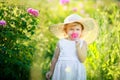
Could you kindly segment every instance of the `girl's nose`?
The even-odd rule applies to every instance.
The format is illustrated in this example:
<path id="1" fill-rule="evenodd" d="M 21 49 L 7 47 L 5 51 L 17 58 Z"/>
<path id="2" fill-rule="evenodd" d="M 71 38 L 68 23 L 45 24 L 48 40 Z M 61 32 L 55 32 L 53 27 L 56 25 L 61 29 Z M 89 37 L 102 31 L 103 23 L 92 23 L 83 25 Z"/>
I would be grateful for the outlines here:
<path id="1" fill-rule="evenodd" d="M 76 31 L 78 30 L 73 30 L 74 33 L 78 32 Z"/>

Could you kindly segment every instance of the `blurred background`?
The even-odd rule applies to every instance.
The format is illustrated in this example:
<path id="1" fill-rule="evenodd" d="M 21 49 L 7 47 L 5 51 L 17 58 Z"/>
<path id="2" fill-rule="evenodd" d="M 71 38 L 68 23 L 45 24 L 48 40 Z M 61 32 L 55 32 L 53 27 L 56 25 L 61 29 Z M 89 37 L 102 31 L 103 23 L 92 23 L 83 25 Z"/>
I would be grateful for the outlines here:
<path id="1" fill-rule="evenodd" d="M 62 23 L 65 17 L 69 15 L 70 14 L 75 13 L 80 15 L 83 17 L 91 17 L 95 19 L 98 24 L 99 28 L 99 33 L 97 38 L 93 43 L 88 46 L 88 52 L 87 59 L 84 64 L 86 66 L 87 76 L 87 80 L 120 80 L 120 27 L 120 0 L 0 0 L 0 80 L 46 80 L 45 77 L 46 72 L 50 70 L 50 64 L 52 57 L 54 53 L 54 49 L 58 40 L 49 30 L 49 26 L 53 24 Z"/>

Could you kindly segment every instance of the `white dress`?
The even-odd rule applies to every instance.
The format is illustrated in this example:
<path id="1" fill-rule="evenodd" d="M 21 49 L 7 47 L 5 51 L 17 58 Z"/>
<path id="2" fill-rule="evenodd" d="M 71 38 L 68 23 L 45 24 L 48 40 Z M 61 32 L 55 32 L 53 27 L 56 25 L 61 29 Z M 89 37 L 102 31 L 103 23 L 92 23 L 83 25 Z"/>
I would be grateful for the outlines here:
<path id="1" fill-rule="evenodd" d="M 71 41 L 66 39 L 63 39 L 59 40 L 60 53 L 57 63 L 56 63 L 53 75 L 52 80 L 86 80 L 86 73 L 85 68 L 83 64 L 83 63 L 80 62 L 77 56 L 75 44 L 75 41 Z M 83 42 L 82 40 L 79 41 Z"/>

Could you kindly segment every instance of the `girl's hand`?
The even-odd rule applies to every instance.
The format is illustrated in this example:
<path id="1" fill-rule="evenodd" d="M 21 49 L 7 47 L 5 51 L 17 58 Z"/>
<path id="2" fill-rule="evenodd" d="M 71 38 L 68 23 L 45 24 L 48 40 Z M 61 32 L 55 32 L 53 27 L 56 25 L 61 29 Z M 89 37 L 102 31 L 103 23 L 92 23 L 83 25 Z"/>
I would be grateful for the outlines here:
<path id="1" fill-rule="evenodd" d="M 75 41 L 76 43 L 76 47 L 80 46 L 80 42 L 79 39 Z"/>
<path id="2" fill-rule="evenodd" d="M 52 75 L 52 71 L 51 73 L 50 71 L 46 73 L 46 76 L 47 80 L 51 80 L 50 79 Z"/>

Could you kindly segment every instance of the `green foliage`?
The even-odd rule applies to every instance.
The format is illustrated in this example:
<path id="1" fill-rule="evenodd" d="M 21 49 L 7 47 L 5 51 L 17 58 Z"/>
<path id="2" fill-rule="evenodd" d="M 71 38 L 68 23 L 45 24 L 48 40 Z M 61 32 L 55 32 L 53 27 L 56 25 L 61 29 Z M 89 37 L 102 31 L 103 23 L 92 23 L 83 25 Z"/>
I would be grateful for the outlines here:
<path id="1" fill-rule="evenodd" d="M 0 26 L 0 66 L 0 79 L 5 80 L 28 80 L 30 77 L 30 73 L 31 65 L 33 58 L 33 54 L 35 53 L 36 49 L 35 50 L 36 41 L 31 38 L 35 33 L 35 31 L 37 27 L 38 23 L 38 19 L 36 17 L 32 17 L 34 16 L 28 14 L 25 7 L 18 5 L 17 6 L 13 4 L 10 5 L 5 2 L 1 2 L 0 5 L 0 20 L 5 20 L 7 24 L 5 25 L 7 26 Z"/>
<path id="2" fill-rule="evenodd" d="M 101 6 L 102 7 L 98 9 L 95 14 L 92 14 L 93 17 L 97 20 L 100 27 L 99 28 L 99 36 L 96 42 L 95 43 L 90 45 L 89 48 L 88 54 L 88 58 L 86 62 L 88 75 L 88 80 L 119 80 L 120 78 L 120 49 L 119 51 L 120 47 L 119 45 L 120 37 L 120 17 L 119 13 L 120 15 L 120 10 L 118 5 L 114 3 L 111 3 L 109 7 Z"/>

